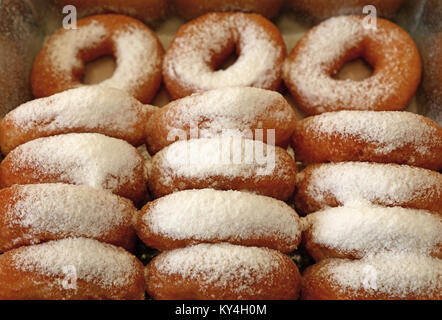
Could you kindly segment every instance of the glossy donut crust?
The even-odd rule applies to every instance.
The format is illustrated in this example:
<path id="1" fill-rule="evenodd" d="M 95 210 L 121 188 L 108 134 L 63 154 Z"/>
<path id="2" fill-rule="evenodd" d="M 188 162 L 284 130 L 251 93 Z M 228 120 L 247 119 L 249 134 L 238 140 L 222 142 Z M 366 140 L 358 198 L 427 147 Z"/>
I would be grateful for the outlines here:
<path id="1" fill-rule="evenodd" d="M 405 164 L 424 168 L 437 171 L 442 169 L 441 144 L 436 142 L 437 140 L 442 141 L 442 128 L 429 118 L 418 116 L 430 129 L 435 131 L 434 135 L 433 142 L 427 142 L 426 145 L 414 145 L 409 143 L 386 153 L 376 153 L 376 150 L 383 148 L 379 144 L 358 139 L 355 135 L 347 135 L 337 132 L 330 134 L 319 133 L 311 134 L 308 129 L 309 125 L 314 125 L 318 120 L 317 116 L 312 116 L 304 119 L 298 122 L 292 140 L 292 146 L 296 152 L 297 160 L 302 162 L 306 165 L 317 163 L 352 161 L 356 161 Z M 417 148 L 427 147 L 428 155 L 424 155 L 417 152 Z M 413 135 L 412 130 L 409 135 Z"/>
<path id="2" fill-rule="evenodd" d="M 76 290 L 65 288 L 61 285 L 63 278 L 40 274 L 35 272 L 21 270 L 16 267 L 13 255 L 17 254 L 28 247 L 22 247 L 3 253 L 0 257 L 0 296 L 0 300 L 143 300 L 145 295 L 145 285 L 143 277 L 143 267 L 140 261 L 133 257 L 133 260 L 136 265 L 136 270 L 132 276 L 132 280 L 129 285 L 122 287 L 107 288 L 83 279 L 76 279 Z"/>
<path id="3" fill-rule="evenodd" d="M 71 237 L 89 237 L 85 234 L 77 233 L 62 234 L 59 230 L 52 230 L 49 228 L 40 227 L 39 230 L 32 227 L 27 227 L 18 223 L 14 223 L 11 227 L 11 219 L 20 219 L 20 210 L 13 207 L 23 198 L 23 190 L 26 190 L 26 186 L 20 185 L 15 185 L 0 190 L 0 253 L 23 246 L 28 245 L 34 245 L 39 243 Z M 113 226 L 100 236 L 95 238 L 95 240 L 123 247 L 130 252 L 134 249 L 136 241 L 135 231 L 132 225 L 132 219 L 124 224 Z M 120 211 L 120 216 L 127 215 L 134 217 L 136 216 L 137 211 L 133 205 L 129 200 L 118 197 L 119 206 L 109 206 L 108 210 Z M 56 202 L 62 199 L 51 199 L 44 196 L 40 200 L 49 202 Z M 70 186 L 72 189 L 71 197 L 75 197 L 76 186 Z M 66 215 L 75 215 L 75 212 L 70 212 L 69 208 L 66 208 Z M 91 198 L 96 191 L 92 189 Z M 89 200 L 96 201 L 94 197 Z M 38 189 L 38 185 L 35 185 L 35 189 Z M 102 191 L 104 195 L 108 191 Z"/>
<path id="4" fill-rule="evenodd" d="M 327 270 L 328 264 L 333 262 L 336 259 L 327 259 L 309 267 L 304 271 L 303 276 L 301 295 L 301 299 L 306 300 L 402 300 L 441 300 L 442 296 L 441 292 L 429 292 L 422 294 L 408 293 L 406 297 L 400 297 L 393 295 L 380 292 L 372 292 L 362 289 L 357 290 L 349 288 L 344 291 L 325 274 L 324 270 Z"/>
<path id="5" fill-rule="evenodd" d="M 71 117 L 66 110 L 61 110 L 57 107 L 69 101 L 72 112 L 75 112 L 76 104 L 83 103 L 84 96 L 78 95 L 85 87 L 62 92 L 49 97 L 33 100 L 19 106 L 7 114 L 0 122 L 0 145 L 2 153 L 6 155 L 16 147 L 27 142 L 38 138 L 70 133 L 97 133 L 124 140 L 135 146 L 139 146 L 144 143 L 146 123 L 157 108 L 149 105 L 143 105 L 133 97 L 127 95 L 128 103 L 121 105 L 121 110 L 112 115 L 116 123 L 128 113 L 137 113 L 132 123 L 125 123 L 126 127 L 123 131 L 116 125 L 110 125 L 106 122 L 99 122 L 85 123 L 73 117 L 70 120 L 55 126 L 53 124 L 59 116 L 60 118 Z M 35 115 L 32 119 L 26 118 L 26 127 L 21 124 L 21 114 L 41 107 L 44 107 L 39 114 Z M 109 120 L 109 115 L 106 109 L 102 106 L 94 108 L 97 115 L 95 119 L 104 118 Z M 97 87 L 97 94 L 108 95 L 112 100 L 112 94 L 117 94 L 119 91 L 107 88 L 101 88 Z M 125 94 L 121 92 L 122 98 Z"/>
<path id="6" fill-rule="evenodd" d="M 178 14 L 187 19 L 192 19 L 209 12 L 235 11 L 250 12 L 261 14 L 267 18 L 272 18 L 276 16 L 282 6 L 283 0 L 222 0 L 224 1 L 216 0 L 172 0 L 174 6 Z"/>
<path id="7" fill-rule="evenodd" d="M 363 6 L 372 5 L 376 7 L 378 16 L 389 17 L 393 17 L 395 13 L 399 10 L 404 0 L 337 0 L 332 2 L 328 0 L 289 0 L 288 3 L 293 10 L 306 14 L 315 21 L 322 20 L 335 16 L 345 14 L 363 14 Z"/>
<path id="8" fill-rule="evenodd" d="M 152 49 L 159 59 L 153 63 L 150 75 L 144 75 L 144 79 L 138 83 L 130 83 L 130 94 L 143 103 L 149 103 L 155 95 L 161 84 L 161 63 L 164 52 L 162 45 L 155 33 L 140 21 L 130 17 L 122 15 L 110 14 L 103 14 L 80 19 L 77 23 L 78 30 L 85 26 L 87 27 L 93 24 L 98 24 L 106 30 L 106 36 L 98 43 L 93 47 L 85 48 L 80 48 L 80 52 L 79 57 L 83 63 L 68 72 L 61 72 L 55 69 L 51 56 L 51 52 L 57 49 L 54 43 L 68 36 L 72 30 L 61 28 L 56 31 L 45 43 L 35 60 L 31 76 L 31 83 L 33 95 L 37 98 L 46 97 L 62 91 L 82 86 L 81 79 L 84 72 L 85 63 L 89 62 L 99 57 L 107 55 L 116 55 L 116 46 L 112 37 L 120 31 L 124 31 L 129 27 L 148 33 L 154 44 Z M 128 73 L 133 73 L 135 70 L 127 70 Z M 118 62 L 118 57 L 114 57 Z"/>
<path id="9" fill-rule="evenodd" d="M 154 197 L 159 198 L 172 193 L 183 190 L 212 188 L 219 190 L 246 190 L 261 195 L 272 197 L 280 200 L 287 201 L 293 194 L 295 187 L 297 168 L 296 164 L 291 156 L 283 149 L 279 147 L 274 147 L 275 153 L 275 169 L 270 172 L 258 176 L 256 172 L 251 176 L 245 176 L 239 175 L 235 176 L 215 174 L 209 174 L 202 177 L 191 177 L 182 175 L 171 170 L 166 158 L 166 152 L 176 146 L 172 144 L 155 155 L 150 162 L 148 183 L 148 187 Z M 284 176 L 277 176 L 275 172 L 285 172 Z M 187 140 L 191 143 L 194 140 Z"/>
<path id="10" fill-rule="evenodd" d="M 190 96 L 180 99 L 174 101 L 161 108 L 150 117 L 146 127 L 146 145 L 149 152 L 152 155 L 176 141 L 167 137 L 175 130 L 186 133 L 187 139 L 191 138 L 192 131 L 197 127 L 200 131 L 207 130 L 210 132 L 210 136 L 218 134 L 220 119 L 226 119 L 227 127 L 221 129 L 225 130 L 236 129 L 240 131 L 251 131 L 255 139 L 262 140 L 256 136 L 255 129 L 263 129 L 263 142 L 267 144 L 267 138 L 268 130 L 275 130 L 275 146 L 287 147 L 296 125 L 296 117 L 292 108 L 282 96 L 278 99 L 273 99 L 273 103 L 268 105 L 262 113 L 257 112 L 251 122 L 247 123 L 248 119 L 238 119 L 226 112 L 226 114 L 219 113 L 219 110 L 213 111 L 211 105 L 206 105 L 206 115 L 202 106 L 206 98 L 212 94 L 217 92 L 221 92 L 225 89 L 218 90 L 213 90 L 201 93 L 196 93 Z M 198 116 L 193 119 L 188 119 L 189 115 L 184 110 L 188 110 L 191 112 L 194 108 L 198 110 Z M 257 94 L 267 95 L 274 95 L 274 92 L 267 91 L 254 88 L 247 88 L 247 90 L 258 90 Z M 238 127 L 233 127 L 230 120 L 232 116 L 233 120 Z M 282 119 L 278 115 L 282 113 L 289 116 Z M 230 93 L 230 89 L 226 89 L 226 95 Z M 238 109 L 242 106 L 238 104 Z"/>
<path id="11" fill-rule="evenodd" d="M 295 206 L 298 213 L 305 215 L 329 207 L 337 207 L 343 205 L 337 198 L 336 194 L 329 191 L 325 191 L 321 193 L 320 199 L 309 191 L 313 188 L 317 189 L 319 181 L 312 181 L 312 176 L 317 171 L 323 169 L 333 171 L 333 164 L 313 164 L 303 169 L 297 177 L 295 196 Z M 425 196 L 415 197 L 411 194 L 408 200 L 392 202 L 389 194 L 385 194 L 386 198 L 366 199 L 375 204 L 386 206 L 400 206 L 406 208 L 422 209 L 442 214 L 442 194 L 440 190 L 442 189 L 442 174 L 428 170 L 424 173 L 431 175 L 431 180 L 434 184 L 429 186 L 425 193 Z M 410 170 L 414 170 L 415 168 L 406 166 L 402 166 L 394 164 L 387 164 L 393 168 L 403 169 L 405 174 Z M 435 188 L 435 185 L 439 185 L 439 188 Z M 373 184 L 377 183 L 373 180 Z"/>
<path id="12" fill-rule="evenodd" d="M 277 251 L 264 248 L 260 250 L 267 250 L 268 254 L 281 261 L 281 264 L 275 273 L 262 275 L 253 285 L 241 283 L 240 281 L 232 281 L 226 286 L 221 286 L 215 279 L 208 288 L 202 280 L 201 274 L 194 279 L 177 274 L 169 274 L 161 272 L 162 262 L 167 255 L 174 252 L 175 250 L 164 252 L 157 256 L 146 266 L 145 275 L 147 290 L 148 294 L 155 300 L 296 300 L 301 286 L 301 276 L 295 263 L 287 256 Z M 236 292 L 235 289 L 240 286 L 248 289 L 247 292 Z"/>
<path id="13" fill-rule="evenodd" d="M 275 65 L 272 70 L 267 70 L 268 73 L 272 71 L 277 70 L 278 75 L 267 84 L 263 89 L 274 90 L 279 89 L 281 82 L 282 64 L 286 56 L 286 47 L 278 28 L 268 20 L 257 14 L 227 13 L 220 13 L 214 12 L 206 14 L 195 19 L 180 27 L 166 53 L 163 64 L 163 77 L 164 83 L 171 98 L 174 100 L 193 94 L 193 93 L 208 90 L 193 87 L 193 85 L 181 80 L 179 75 L 175 75 L 167 69 L 167 64 L 171 61 L 177 60 L 179 49 L 185 39 L 190 39 L 196 35 L 199 29 L 210 21 L 210 26 L 216 26 L 216 22 L 222 25 L 226 23 L 225 21 L 236 15 L 244 15 L 258 27 L 264 29 L 266 34 L 273 42 L 273 46 L 278 52 Z M 238 56 L 241 55 L 240 49 L 234 41 L 229 41 L 222 46 L 208 61 L 203 61 L 213 70 L 215 69 L 230 56 L 232 52 L 236 49 Z M 255 83 L 242 84 L 256 87 Z M 252 79 L 255 82 L 262 79 Z"/>

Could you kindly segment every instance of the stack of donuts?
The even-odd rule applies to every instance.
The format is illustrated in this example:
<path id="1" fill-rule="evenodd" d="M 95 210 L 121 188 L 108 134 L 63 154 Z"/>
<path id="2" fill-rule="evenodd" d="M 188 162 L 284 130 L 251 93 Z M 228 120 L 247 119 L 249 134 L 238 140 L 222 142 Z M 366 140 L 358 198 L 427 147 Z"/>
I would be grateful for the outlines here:
<path id="1" fill-rule="evenodd" d="M 181 27 L 167 50 L 147 24 L 162 18 L 169 10 L 169 1 L 147 1 L 146 6 L 137 1 L 68 1 L 78 7 L 80 16 L 76 29 L 61 28 L 48 38 L 35 60 L 30 82 L 35 99 L 9 112 L 0 123 L 0 148 L 5 157 L 0 165 L 0 283 L 0 299 L 145 299 L 188 299 L 442 299 L 442 175 L 442 128 L 428 117 L 404 111 L 420 84 L 422 68 L 418 49 L 408 34 L 394 23 L 379 18 L 375 29 L 366 28 L 364 17 L 354 15 L 329 18 L 309 31 L 288 55 L 280 30 L 269 19 L 277 14 L 283 1 L 171 1 L 179 14 L 190 20 Z M 116 68 L 112 76 L 96 85 L 83 84 L 86 63 L 106 55 L 115 56 Z M 363 57 L 374 69 L 373 75 L 361 81 L 339 80 L 334 77 L 347 61 Z M 302 273 L 290 255 L 301 247 L 317 262 Z M 159 252 L 145 266 L 136 256 L 140 243 Z M 171 101 L 161 108 L 150 105 L 163 83 Z M 286 86 L 297 107 L 310 116 L 297 122 L 294 110 L 281 93 Z M 384 1 L 386 17 L 398 8 L 401 1 Z M 361 1 L 343 1 L 341 6 L 359 8 Z M 222 64 L 234 54 L 237 60 L 229 68 Z M 294 8 L 307 5 L 305 1 L 291 1 Z"/>

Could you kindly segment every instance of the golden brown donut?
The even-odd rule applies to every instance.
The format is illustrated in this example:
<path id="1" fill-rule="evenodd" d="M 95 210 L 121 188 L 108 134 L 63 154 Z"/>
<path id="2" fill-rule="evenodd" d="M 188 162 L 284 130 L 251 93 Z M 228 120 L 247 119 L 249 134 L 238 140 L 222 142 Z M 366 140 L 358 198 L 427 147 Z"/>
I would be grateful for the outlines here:
<path id="1" fill-rule="evenodd" d="M 182 26 L 179 30 L 166 53 L 163 64 L 163 78 L 169 94 L 173 100 L 187 96 L 193 93 L 222 87 L 241 86 L 249 86 L 272 90 L 277 90 L 281 82 L 282 65 L 286 55 L 286 48 L 278 28 L 269 21 L 258 14 L 234 13 L 208 13 Z M 225 70 L 219 69 L 222 63 L 234 53 L 238 55 L 236 62 Z"/>
<path id="2" fill-rule="evenodd" d="M 145 273 L 147 292 L 153 299 L 162 300 L 288 300 L 297 299 L 301 283 L 300 273 L 295 264 L 289 257 L 277 251 L 265 248 L 237 246 L 225 243 L 217 244 L 203 244 L 164 252 L 154 258 L 146 268 Z"/>
<path id="3" fill-rule="evenodd" d="M 138 205 L 143 200 L 146 190 L 146 177 L 144 159 L 136 149 L 125 141 L 94 133 L 73 133 L 36 139 L 19 146 L 7 155 L 0 165 L 0 187 L 3 188 L 18 184 L 53 183 L 63 183 L 90 186 L 109 190 L 118 195 L 128 198 Z"/>
<path id="4" fill-rule="evenodd" d="M 81 79 L 84 73 L 85 64 L 101 56 L 110 55 L 115 57 L 117 65 L 112 77 L 98 84 L 98 86 L 112 87 L 125 91 L 143 103 L 148 103 L 153 99 L 161 83 L 161 67 L 164 50 L 159 40 L 153 31 L 137 20 L 123 15 L 107 14 L 94 16 L 78 20 L 77 29 L 67 29 L 61 28 L 52 35 L 45 43 L 35 60 L 31 76 L 32 92 L 36 98 L 46 97 L 65 90 L 83 86 Z"/>
<path id="5" fill-rule="evenodd" d="M 380 112 L 370 111 L 342 111 L 322 114 L 304 119 L 298 123 L 293 138 L 293 146 L 298 160 L 305 164 L 329 162 L 354 161 L 362 161 L 405 164 L 436 170 L 442 169 L 442 128 L 432 120 L 423 116 L 409 112 L 389 111 Z"/>
<path id="6" fill-rule="evenodd" d="M 81 238 L 70 238 L 32 246 L 23 247 L 9 251 L 0 255 L 0 300 L 80 300 L 87 299 L 114 300 L 144 300 L 144 291 L 143 266 L 137 258 L 123 249 L 91 239 Z"/>
<path id="7" fill-rule="evenodd" d="M 158 199 L 145 205 L 137 218 L 136 228 L 139 238 L 148 246 L 162 251 L 184 247 L 200 243 L 207 243 L 228 242 L 234 244 L 248 246 L 266 247 L 286 253 L 294 252 L 301 240 L 301 229 L 299 217 L 293 209 L 283 202 L 272 198 L 236 191 L 219 191 L 211 189 L 203 189 L 201 190 L 189 190 L 177 192 Z"/>
<path id="8" fill-rule="evenodd" d="M 284 201 L 289 199 L 294 192 L 297 168 L 293 158 L 282 148 L 264 144 L 260 141 L 228 137 L 220 137 L 208 139 L 195 139 L 178 141 L 162 150 L 153 157 L 149 165 L 148 174 L 148 186 L 154 197 L 158 198 L 180 190 L 211 188 L 221 190 L 242 190 L 276 198 Z"/>
<path id="9" fill-rule="evenodd" d="M 170 4 L 170 0 L 56 0 L 57 4 L 61 7 L 69 5 L 75 6 L 78 16 L 81 17 L 106 13 L 114 13 L 128 15 L 144 21 L 148 24 L 153 24 L 165 18 L 170 10 L 169 8 Z"/>
<path id="10" fill-rule="evenodd" d="M 135 208 L 129 200 L 114 195 L 108 191 L 86 186 L 79 186 L 63 184 L 37 184 L 33 185 L 16 185 L 0 190 L 0 253 L 21 246 L 72 237 L 79 237 L 92 238 L 104 242 L 123 247 L 130 251 L 135 248 L 135 232 L 133 226 L 133 220 L 137 212 Z"/>
<path id="11" fill-rule="evenodd" d="M 231 87 L 216 89 L 192 95 L 172 102 L 158 110 L 149 120 L 146 126 L 147 134 L 146 146 L 150 154 L 154 154 L 174 142 L 178 138 L 210 138 L 229 131 L 237 131 L 242 136 L 271 143 L 280 146 L 286 147 L 294 131 L 296 123 L 296 117 L 294 111 L 281 94 L 272 91 L 248 87 Z"/>
<path id="12" fill-rule="evenodd" d="M 19 145 L 38 138 L 67 133 L 83 133 L 94 132 L 125 140 L 135 146 L 143 144 L 146 136 L 145 129 L 147 121 L 157 108 L 149 105 L 144 105 L 134 98 L 122 91 L 117 89 L 95 86 L 82 87 L 65 91 L 49 97 L 33 100 L 21 105 L 6 115 L 0 123 L 0 145 L 2 153 L 6 154 Z"/>
<path id="13" fill-rule="evenodd" d="M 291 8 L 296 11 L 306 15 L 310 18 L 313 18 L 315 21 L 322 20 L 335 16 L 354 14 L 364 14 L 363 10 L 365 6 L 370 5 L 376 7 L 377 15 L 383 17 L 392 18 L 400 8 L 404 0 L 332 0 L 334 1 L 326 0 L 288 0 L 288 3 Z"/>
<path id="14" fill-rule="evenodd" d="M 422 66 L 419 52 L 416 45 L 410 36 L 402 28 L 387 20 L 378 18 L 376 30 L 366 28 L 363 16 L 342 16 L 325 21 L 308 32 L 297 44 L 285 61 L 283 71 L 283 78 L 292 95 L 298 107 L 310 115 L 342 110 L 403 110 L 411 100 L 415 93 L 421 80 Z M 373 75 L 361 81 L 345 80 L 338 80 L 333 77 L 345 63 L 363 57 L 374 69 Z"/>
<path id="15" fill-rule="evenodd" d="M 359 260 L 331 259 L 324 260 L 308 268 L 303 274 L 303 281 L 301 298 L 307 300 L 442 300 L 442 260 L 418 254 L 393 253 L 379 255 L 365 259 Z"/>
<path id="16" fill-rule="evenodd" d="M 304 227 L 303 240 L 304 246 L 309 254 L 317 261 L 329 258 L 339 258 L 358 259 L 381 252 L 413 252 L 433 256 L 437 258 L 442 258 L 442 216 L 425 210 L 409 209 L 398 207 L 385 207 L 375 206 L 365 203 L 354 203 L 343 207 L 331 208 L 315 212 L 303 219 Z"/>
<path id="17" fill-rule="evenodd" d="M 442 174 L 429 170 L 405 165 L 356 162 L 317 164 L 306 167 L 297 176 L 295 202 L 296 209 L 301 213 L 306 214 L 330 207 L 340 206 L 356 200 L 363 200 L 384 206 L 399 206 L 409 208 L 428 210 L 442 214 Z"/>
<path id="18" fill-rule="evenodd" d="M 267 18 L 272 18 L 277 15 L 284 0 L 209 0 L 172 0 L 174 6 L 178 14 L 187 19 L 193 19 L 206 13 L 211 12 L 216 12 L 237 11 L 258 13 Z"/>

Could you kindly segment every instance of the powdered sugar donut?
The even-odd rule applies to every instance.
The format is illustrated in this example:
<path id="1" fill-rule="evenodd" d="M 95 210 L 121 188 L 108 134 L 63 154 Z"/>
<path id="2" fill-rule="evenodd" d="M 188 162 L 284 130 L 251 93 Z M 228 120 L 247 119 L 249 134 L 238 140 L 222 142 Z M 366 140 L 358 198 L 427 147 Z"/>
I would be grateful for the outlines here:
<path id="1" fill-rule="evenodd" d="M 137 219 L 137 234 L 146 245 L 161 250 L 168 250 L 201 243 L 208 243 L 227 242 L 240 245 L 266 247 L 286 253 L 290 253 L 296 249 L 301 239 L 301 231 L 299 218 L 294 210 L 282 201 L 266 197 L 235 191 L 219 191 L 211 189 L 188 190 L 175 193 L 161 198 L 147 204 L 142 210 Z"/>
<path id="2" fill-rule="evenodd" d="M 151 30 L 138 20 L 126 16 L 111 14 L 87 17 L 76 22 L 78 29 L 66 29 L 62 28 L 55 32 L 45 43 L 42 49 L 36 58 L 31 76 L 32 92 L 36 98 L 49 96 L 65 90 L 82 86 L 81 79 L 84 72 L 85 63 L 105 55 L 112 55 L 116 58 L 117 67 L 112 77 L 98 84 L 98 86 L 112 87 L 125 91 L 145 104 L 151 101 L 160 86 L 161 80 L 161 67 L 164 50 L 156 35 Z"/>
<path id="3" fill-rule="evenodd" d="M 306 214 L 326 208 L 344 205 L 354 201 L 364 200 L 373 203 L 385 206 L 399 206 L 403 207 L 428 210 L 442 214 L 442 174 L 430 170 L 404 165 L 355 162 L 343 162 L 339 163 L 319 164 L 308 166 L 297 175 L 295 205 L 299 212 Z"/>
<path id="4" fill-rule="evenodd" d="M 268 18 L 272 18 L 277 15 L 283 2 L 282 0 L 222 0 L 224 1 L 216 0 L 172 0 L 176 11 L 182 16 L 187 19 L 192 19 L 209 12 L 227 12 L 238 11 L 258 13 Z"/>
<path id="5" fill-rule="evenodd" d="M 131 16 L 144 21 L 149 24 L 153 24 L 165 18 L 170 10 L 169 9 L 169 0 L 93 0 L 56 0 L 60 7 L 63 7 L 67 5 L 72 5 L 76 8 L 78 16 L 81 17 L 106 13 L 117 13 Z"/>
<path id="6" fill-rule="evenodd" d="M 123 249 L 91 239 L 81 238 L 71 238 L 30 246 L 23 247 L 9 251 L 0 255 L 0 300 L 54 300 L 113 299 L 118 300 L 135 299 L 140 300 L 144 299 L 144 290 L 143 267 L 140 261 Z"/>
<path id="7" fill-rule="evenodd" d="M 296 123 L 296 117 L 294 111 L 281 94 L 272 91 L 248 87 L 227 87 L 199 93 L 174 101 L 163 107 L 151 117 L 147 125 L 147 147 L 151 155 L 174 142 L 176 138 L 209 138 L 220 135 L 223 133 L 237 131 L 240 136 L 263 141 L 280 146 L 287 146 L 288 142 L 294 131 Z"/>
<path id="8" fill-rule="evenodd" d="M 430 119 L 414 113 L 387 111 L 382 112 L 368 111 L 341 111 L 321 114 L 317 116 L 307 118 L 298 122 L 293 139 L 293 146 L 296 152 L 297 160 L 302 161 L 307 164 L 314 163 L 350 161 L 369 161 L 373 162 L 406 164 L 434 170 L 442 170 L 442 128 Z"/>
<path id="9" fill-rule="evenodd" d="M 166 53 L 163 65 L 163 75 L 165 84 L 170 95 L 174 100 L 201 91 L 224 87 L 237 86 L 249 86 L 275 90 L 280 86 L 282 64 L 286 54 L 286 48 L 280 33 L 276 26 L 260 15 L 240 13 L 209 13 L 185 24 L 179 30 Z M 225 70 L 217 70 L 221 63 L 229 57 L 234 51 L 238 54 L 238 59 L 234 64 Z"/>
<path id="10" fill-rule="evenodd" d="M 282 200 L 288 200 L 293 193 L 295 186 L 297 167 L 292 157 L 282 148 L 267 145 L 259 141 L 228 137 L 221 137 L 209 139 L 196 139 L 179 141 L 165 148 L 153 157 L 149 166 L 148 182 L 150 190 L 155 197 L 160 197 L 181 190 L 211 188 L 222 190 L 238 190 L 247 191 L 276 198 Z"/>
<path id="11" fill-rule="evenodd" d="M 409 209 L 398 207 L 389 208 L 355 203 L 343 207 L 331 208 L 316 212 L 304 218 L 305 230 L 303 234 L 303 242 L 308 253 L 317 261 L 329 258 L 347 258 L 351 259 L 360 258 L 382 252 L 411 252 L 434 256 L 442 259 L 442 217 L 424 210 Z"/>
<path id="12" fill-rule="evenodd" d="M 379 255 L 360 260 L 330 259 L 324 260 L 308 268 L 303 275 L 303 284 L 301 297 L 306 300 L 397 300 L 401 299 L 408 300 L 442 300 L 442 260 L 419 254 L 397 253 Z"/>
<path id="13" fill-rule="evenodd" d="M 195 246 L 163 252 L 154 258 L 146 268 L 146 282 L 148 294 L 154 299 L 167 300 L 262 300 L 286 300 L 297 299 L 299 293 L 301 278 L 297 267 L 289 257 L 277 251 L 265 248 L 237 246 L 225 243 L 218 244 L 200 244 Z"/>
<path id="14" fill-rule="evenodd" d="M 26 143 L 16 148 L 8 154 L 0 165 L 0 184 L 2 188 L 17 184 L 52 183 L 57 182 L 80 185 L 86 185 L 109 190 L 116 194 L 130 199 L 136 203 L 141 202 L 146 191 L 146 177 L 143 157 L 136 149 L 125 141 L 93 133 L 73 133 L 37 139 Z"/>
<path id="15" fill-rule="evenodd" d="M 135 146 L 143 144 L 146 136 L 145 131 L 146 123 L 157 108 L 149 105 L 142 105 L 139 101 L 122 91 L 105 87 L 93 86 L 73 89 L 62 92 L 49 97 L 34 100 L 21 105 L 7 114 L 0 123 L 0 144 L 2 153 L 6 154 L 19 145 L 37 138 L 73 132 L 94 132 L 125 140 Z"/>
<path id="16" fill-rule="evenodd" d="M 135 233 L 132 223 L 137 211 L 129 200 L 116 196 L 107 191 L 86 186 L 78 186 L 63 184 L 36 184 L 34 185 L 17 185 L 0 190 L 0 252 L 2 252 L 25 245 L 35 244 L 46 241 L 72 237 L 86 237 L 124 247 L 128 250 L 132 250 L 135 245 Z"/>
<path id="17" fill-rule="evenodd" d="M 364 24 L 364 16 L 344 16 L 330 19 L 309 31 L 297 44 L 286 60 L 283 69 L 283 77 L 286 84 L 294 98 L 298 107 L 310 115 L 326 112 L 342 110 L 401 110 L 405 108 L 415 93 L 421 79 L 422 67 L 419 51 L 410 36 L 398 26 L 386 20 L 378 18 L 376 29 L 368 29 Z M 332 78 L 345 63 L 360 57 L 364 58 L 374 69 L 373 75 L 361 81 L 339 80 Z"/>

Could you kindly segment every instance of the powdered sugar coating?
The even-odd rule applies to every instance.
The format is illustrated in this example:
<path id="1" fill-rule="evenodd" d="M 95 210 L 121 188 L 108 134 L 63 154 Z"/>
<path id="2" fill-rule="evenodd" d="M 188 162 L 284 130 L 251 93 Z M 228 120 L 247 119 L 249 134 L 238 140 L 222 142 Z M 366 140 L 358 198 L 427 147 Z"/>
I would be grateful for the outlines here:
<path id="1" fill-rule="evenodd" d="M 415 61 L 419 59 L 416 48 L 411 40 L 403 30 L 397 27 L 392 28 L 383 20 L 379 19 L 375 30 L 368 28 L 362 17 L 358 16 L 341 16 L 328 19 L 314 28 L 301 40 L 302 46 L 298 44 L 296 54 L 292 53 L 285 62 L 283 69 L 283 77 L 290 88 L 302 100 L 308 101 L 308 106 L 303 107 L 304 102 L 298 104 L 310 114 L 316 114 L 344 109 L 359 110 L 400 110 L 405 108 L 407 101 L 402 105 L 390 105 L 392 96 L 403 96 L 404 87 L 413 94 L 413 89 L 407 85 L 407 81 L 418 84 L 411 69 L 417 67 Z M 337 80 L 332 77 L 342 65 L 336 66 L 336 62 L 341 60 L 348 56 L 350 52 L 363 52 L 369 41 L 377 44 L 373 50 L 382 52 L 382 61 L 371 62 L 375 70 L 372 76 L 361 81 Z"/>
<path id="2" fill-rule="evenodd" d="M 286 263 L 283 259 L 283 255 L 275 251 L 264 248 L 235 246 L 225 243 L 217 244 L 201 244 L 194 246 L 169 251 L 153 261 L 159 272 L 166 274 L 172 275 L 176 274 L 186 278 L 197 280 L 201 283 L 201 287 L 207 289 L 211 287 L 225 287 L 229 286 L 236 293 L 246 293 L 250 294 L 255 285 L 264 279 L 273 278 L 282 264 Z"/>
<path id="3" fill-rule="evenodd" d="M 389 254 L 382 254 L 359 260 L 344 260 L 338 259 L 328 260 L 321 272 L 323 275 L 331 280 L 333 286 L 339 288 L 339 291 L 344 293 L 349 290 L 363 290 L 371 294 L 380 293 L 401 298 L 407 298 L 408 295 L 439 296 L 442 289 L 442 260 L 418 254 L 400 253 L 391 253 Z"/>
<path id="4" fill-rule="evenodd" d="M 336 135 L 368 143 L 373 143 L 378 146 L 372 150 L 376 154 L 387 154 L 399 148 L 407 146 L 411 146 L 416 153 L 426 155 L 429 151 L 427 145 L 442 145 L 442 139 L 436 126 L 431 126 L 425 121 L 425 117 L 409 112 L 387 111 L 339 111 L 326 113 L 310 118 L 305 124 L 305 129 L 308 134 L 316 137 L 322 135 L 326 135 L 330 137 Z"/>
<path id="5" fill-rule="evenodd" d="M 49 242 L 33 246 L 23 247 L 16 250 L 12 258 L 16 268 L 21 271 L 32 272 L 55 279 L 52 280 L 54 285 L 61 286 L 63 280 L 66 276 L 66 268 L 73 269 L 77 278 L 107 288 L 121 288 L 131 283 L 137 271 L 137 259 L 123 249 L 107 244 L 102 243 L 95 240 L 83 238 L 70 238 L 61 240 Z"/>
<path id="6" fill-rule="evenodd" d="M 296 243 L 300 236 L 300 221 L 294 210 L 283 202 L 272 198 L 236 191 L 219 191 L 211 189 L 203 189 L 201 190 L 188 190 L 175 193 L 158 199 L 153 207 L 143 216 L 143 221 L 148 224 L 153 232 L 165 235 L 173 239 L 193 239 L 197 240 L 214 239 L 247 239 L 253 237 L 276 237 L 276 241 Z"/>
<path id="7" fill-rule="evenodd" d="M 397 207 L 388 208 L 375 206 L 364 203 L 355 203 L 342 207 L 325 209 L 307 216 L 304 220 L 305 225 L 311 233 L 311 241 L 324 247 L 342 252 L 356 253 L 357 257 L 383 252 L 415 252 L 427 255 L 433 253 L 439 254 L 439 248 L 442 244 L 442 220 L 440 216 L 424 210 L 408 209 Z"/>
<path id="8" fill-rule="evenodd" d="M 99 134 L 92 133 L 68 134 L 36 139 L 26 143 L 13 150 L 8 156 L 16 164 L 12 170 L 18 172 L 24 168 L 32 168 L 36 170 L 34 178 L 38 179 L 40 174 L 59 176 L 59 181 L 80 185 L 84 185 L 111 190 L 115 190 L 121 185 L 135 180 L 137 168 L 144 165 L 144 161 L 135 148 L 124 141 Z"/>
<path id="9" fill-rule="evenodd" d="M 307 195 L 320 204 L 326 202 L 326 197 L 334 196 L 339 204 L 343 205 L 356 200 L 366 200 L 372 202 L 382 202 L 382 204 L 390 206 L 401 204 L 420 198 L 442 199 L 442 175 L 429 170 L 405 165 L 400 166 L 396 165 L 359 162 L 341 162 L 343 163 L 322 164 L 309 170 L 309 178 L 306 190 Z M 301 171 L 297 177 L 298 183 L 304 179 L 305 174 Z"/>
<path id="10" fill-rule="evenodd" d="M 238 13 L 222 14 L 207 14 L 200 24 L 195 23 L 186 25 L 182 36 L 175 39 L 165 57 L 163 70 L 169 77 L 178 81 L 183 86 L 194 91 L 203 91 L 222 87 L 235 86 L 251 86 L 265 88 L 269 88 L 274 81 L 279 77 L 280 67 L 277 62 L 285 52 L 271 37 L 265 28 L 256 23 L 248 14 Z M 213 56 L 220 53 L 232 41 L 238 44 L 236 48 L 240 48 L 241 54 L 236 62 L 227 69 L 214 71 L 209 62 Z"/>
<path id="11" fill-rule="evenodd" d="M 45 233 L 56 234 L 60 236 L 80 236 L 96 238 L 108 234 L 110 230 L 120 226 L 131 226 L 135 209 L 128 201 L 118 197 L 107 191 L 86 186 L 79 186 L 60 184 L 36 184 L 30 185 L 14 186 L 14 193 L 6 213 L 6 217 L 12 230 L 16 225 L 27 229 L 26 237 Z M 17 239 L 12 241 L 18 242 L 23 239 Z"/>

